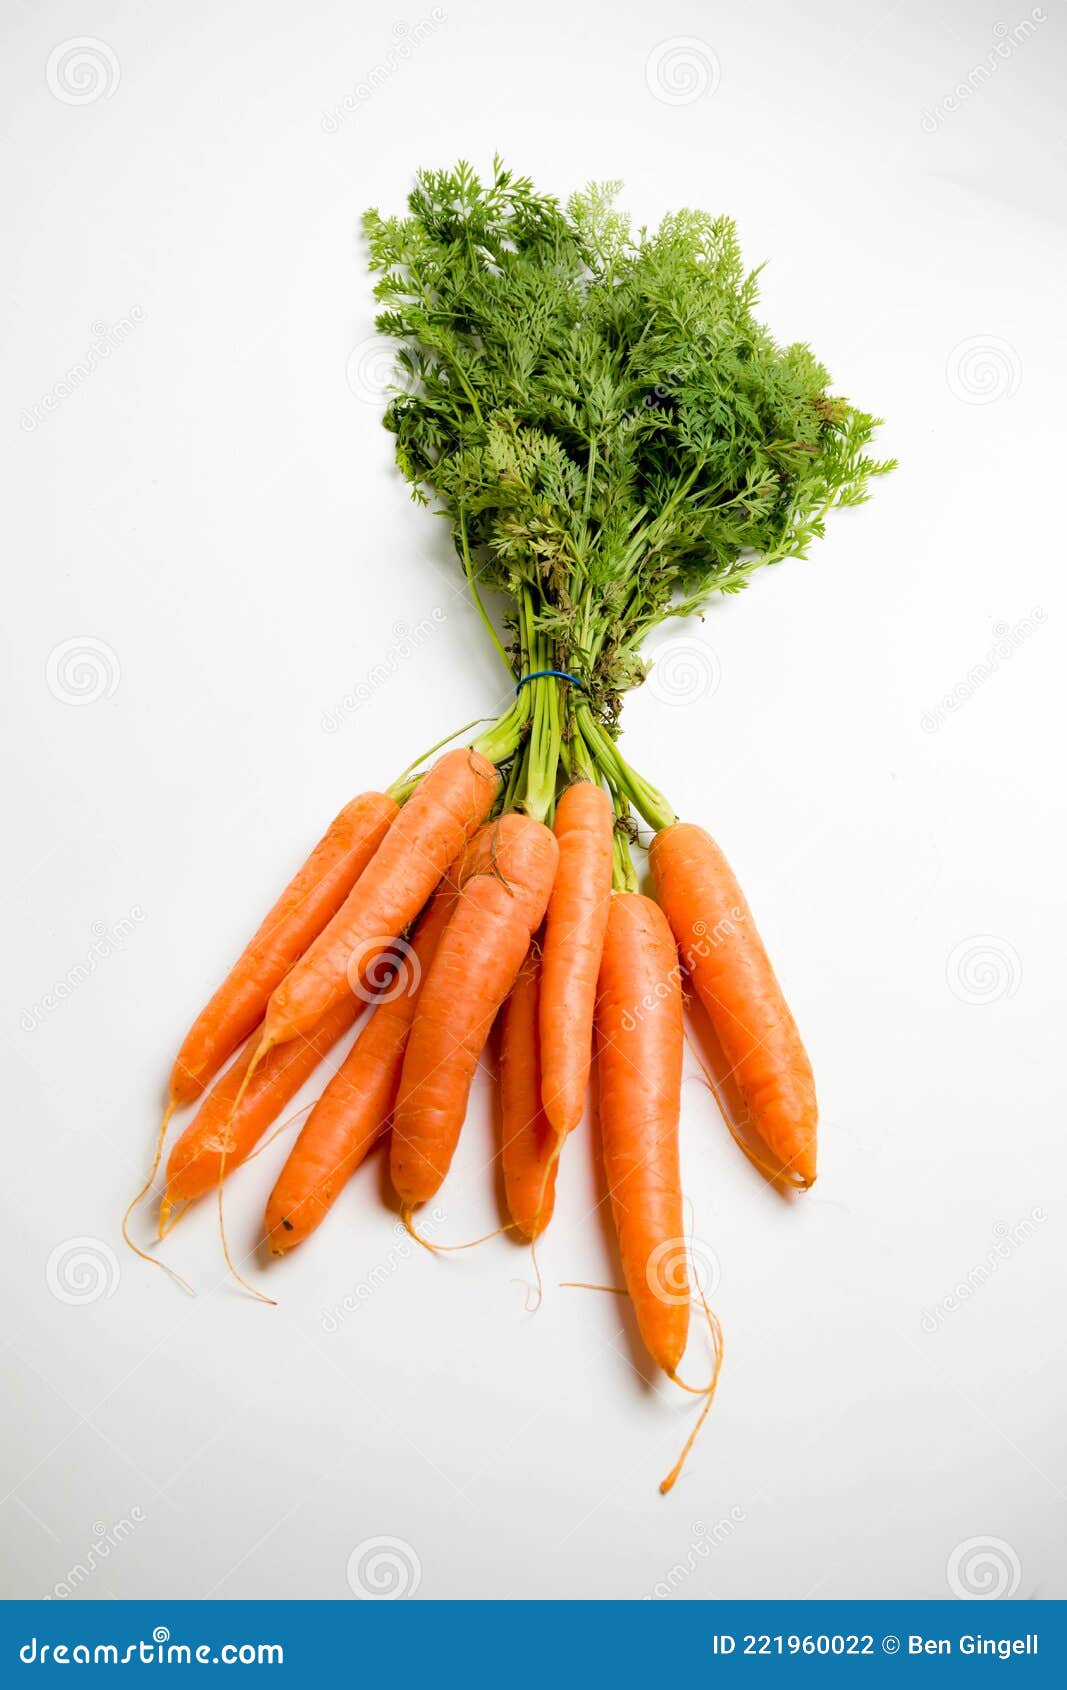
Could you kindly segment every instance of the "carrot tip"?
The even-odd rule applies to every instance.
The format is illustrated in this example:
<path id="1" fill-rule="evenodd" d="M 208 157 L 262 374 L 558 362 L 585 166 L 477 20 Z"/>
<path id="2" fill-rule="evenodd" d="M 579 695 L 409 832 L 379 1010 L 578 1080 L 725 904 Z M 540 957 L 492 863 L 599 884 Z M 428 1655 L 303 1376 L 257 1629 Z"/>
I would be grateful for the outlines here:
<path id="1" fill-rule="evenodd" d="M 813 1168 L 809 1174 L 796 1164 L 796 1158 L 792 1162 L 770 1163 L 761 1156 L 756 1145 L 752 1144 L 734 1122 L 727 1104 L 720 1094 L 720 1086 L 687 1026 L 685 1033 L 686 1044 L 696 1061 L 706 1085 L 715 1100 L 728 1132 L 751 1165 L 757 1169 L 772 1187 L 780 1191 L 802 1193 L 811 1189 L 817 1178 L 817 1171 Z M 806 1162 L 809 1153 L 805 1151 L 800 1153 Z"/>
<path id="2" fill-rule="evenodd" d="M 168 1205 L 168 1218 L 162 1231 L 158 1231 L 158 1236 L 161 1241 L 170 1235 L 180 1223 L 191 1206 L 191 1201 L 180 1201 Z"/>
<path id="3" fill-rule="evenodd" d="M 280 1223 L 272 1228 L 266 1233 L 265 1240 L 269 1255 L 275 1258 L 280 1258 L 286 1255 L 294 1246 L 295 1241 L 291 1241 L 286 1238 L 284 1229 L 290 1232 L 294 1230 L 292 1222 L 284 1218 Z"/>

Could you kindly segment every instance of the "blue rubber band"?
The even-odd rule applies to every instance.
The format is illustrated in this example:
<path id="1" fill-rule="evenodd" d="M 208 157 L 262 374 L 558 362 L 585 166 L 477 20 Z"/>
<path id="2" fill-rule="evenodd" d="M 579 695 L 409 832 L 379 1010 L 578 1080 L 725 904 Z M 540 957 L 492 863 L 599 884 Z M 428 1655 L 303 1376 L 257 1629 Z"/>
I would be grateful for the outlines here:
<path id="1" fill-rule="evenodd" d="M 552 669 L 546 669 L 530 673 L 520 679 L 516 685 L 515 691 L 517 695 L 525 685 L 539 678 L 557 678 L 575 685 L 584 691 L 588 690 L 585 683 L 578 677 L 568 672 Z"/>

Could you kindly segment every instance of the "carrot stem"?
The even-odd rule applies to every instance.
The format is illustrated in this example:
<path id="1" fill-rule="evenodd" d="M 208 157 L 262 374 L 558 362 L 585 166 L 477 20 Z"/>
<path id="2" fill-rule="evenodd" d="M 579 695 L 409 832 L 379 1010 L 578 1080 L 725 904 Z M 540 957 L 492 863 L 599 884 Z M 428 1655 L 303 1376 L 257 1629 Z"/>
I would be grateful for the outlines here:
<path id="1" fill-rule="evenodd" d="M 466 513 L 461 507 L 459 511 L 458 527 L 460 542 L 460 554 L 469 589 L 477 611 L 509 675 L 514 673 L 511 662 L 491 621 L 479 592 L 469 546 L 466 522 Z"/>
<path id="2" fill-rule="evenodd" d="M 413 773 L 430 757 L 463 734 L 487 721 L 494 722 L 496 718 L 485 717 L 474 719 L 448 735 L 426 750 L 411 762 L 407 766 L 387 790 L 387 795 L 402 806 L 422 778 L 420 774 Z"/>
<path id="3" fill-rule="evenodd" d="M 677 818 L 667 799 L 628 764 L 619 751 L 613 739 L 599 724 L 587 702 L 583 701 L 577 705 L 578 724 L 593 757 L 616 787 L 628 797 L 633 806 L 647 823 L 657 831 L 674 824 Z"/>

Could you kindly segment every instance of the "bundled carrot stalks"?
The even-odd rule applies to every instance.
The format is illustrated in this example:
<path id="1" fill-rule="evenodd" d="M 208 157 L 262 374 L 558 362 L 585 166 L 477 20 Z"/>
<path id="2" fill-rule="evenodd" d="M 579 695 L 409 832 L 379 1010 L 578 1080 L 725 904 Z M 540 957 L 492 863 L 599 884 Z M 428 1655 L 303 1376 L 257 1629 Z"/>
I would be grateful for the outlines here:
<path id="1" fill-rule="evenodd" d="M 564 1141 L 582 1121 L 596 1039 L 603 1157 L 627 1294 L 650 1358 L 679 1386 L 694 1297 L 686 1266 L 679 1131 L 684 979 L 706 1009 L 757 1136 L 778 1174 L 802 1191 L 816 1180 L 817 1108 L 811 1066 L 743 894 L 718 845 L 630 766 L 618 744 L 622 697 L 646 675 L 640 647 L 652 629 L 746 586 L 758 567 L 807 552 L 832 508 L 862 503 L 871 480 L 893 466 L 866 455 L 878 421 L 836 395 L 807 346 L 780 347 L 755 317 L 756 273 L 744 272 L 732 222 L 685 210 L 638 234 L 614 205 L 615 185 L 594 186 L 562 205 L 496 163 L 486 184 L 467 167 L 420 174 L 405 217 L 365 216 L 382 331 L 398 342 L 403 381 L 385 412 L 400 468 L 417 496 L 446 515 L 471 595 L 516 689 L 508 709 L 480 736 L 345 806 L 184 1041 L 172 1074 L 167 1116 L 215 1084 L 171 1152 L 160 1219 L 224 1182 L 370 999 L 371 1015 L 304 1126 L 267 1203 L 266 1236 L 274 1254 L 289 1252 L 317 1230 L 374 1144 L 387 1135 L 391 1179 L 406 1220 L 442 1186 L 458 1143 L 474 1073 L 499 1015 L 505 1197 L 513 1230 L 532 1243 L 551 1221 Z M 633 854 L 639 820 L 651 828 L 652 898 L 640 894 Z M 714 1358 L 693 1438 L 712 1399 L 722 1352 L 717 1320 L 705 1307 Z M 485 592 L 503 599 L 504 638 L 486 610 Z"/>

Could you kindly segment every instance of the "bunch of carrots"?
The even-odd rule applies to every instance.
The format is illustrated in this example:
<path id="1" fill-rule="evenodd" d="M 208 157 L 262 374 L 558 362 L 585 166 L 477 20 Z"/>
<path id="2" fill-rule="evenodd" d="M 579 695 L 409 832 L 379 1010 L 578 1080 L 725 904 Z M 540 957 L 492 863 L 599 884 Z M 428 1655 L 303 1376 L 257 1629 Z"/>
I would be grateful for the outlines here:
<path id="1" fill-rule="evenodd" d="M 705 389 L 688 376 L 639 418 L 612 398 L 608 379 L 639 392 L 657 336 L 655 311 L 677 314 L 685 285 L 722 316 L 725 271 L 713 278 L 707 228 L 697 223 L 689 258 L 670 225 L 671 292 L 644 234 L 627 249 L 608 195 L 576 197 L 566 211 L 497 165 L 487 187 L 466 168 L 420 177 L 407 223 L 369 218 L 372 254 L 388 304 L 379 326 L 401 340 L 408 379 L 387 413 L 403 471 L 446 512 L 473 598 L 515 684 L 513 703 L 490 727 L 457 749 L 435 748 L 383 792 L 362 793 L 343 808 L 268 914 L 178 1050 L 152 1171 L 135 1204 L 153 1187 L 173 1111 L 200 1105 L 170 1150 L 158 1220 L 161 1239 L 194 1201 L 221 1188 L 357 1020 L 356 1038 L 308 1116 L 268 1199 L 263 1232 L 279 1257 L 310 1238 L 375 1144 L 387 1137 L 391 1181 L 406 1225 L 439 1192 L 457 1148 L 475 1070 L 497 1023 L 507 1226 L 533 1244 L 551 1221 L 562 1146 L 582 1121 L 595 1057 L 601 1146 L 626 1290 L 650 1357 L 678 1385 L 691 1314 L 679 1156 L 684 989 L 700 1000 L 746 1110 L 745 1147 L 772 1180 L 804 1191 L 816 1178 L 817 1108 L 812 1068 L 739 884 L 717 844 L 630 766 L 618 747 L 618 698 L 643 675 L 636 649 L 649 626 L 743 582 L 755 565 L 743 538 L 759 523 L 764 562 L 799 547 L 830 504 L 858 502 L 868 476 L 884 469 L 858 452 L 875 421 L 825 396 L 825 373 L 751 329 L 768 393 L 789 415 L 758 414 L 748 371 L 730 444 L 737 466 L 692 421 L 702 403 L 724 428 L 722 367 Z M 711 1402 L 723 1353 L 718 1322 L 704 1304 L 714 1356 L 700 1417 L 662 1490 L 671 1488 Z M 506 650 L 482 600 L 486 586 L 510 595 Z M 644 300 L 644 328 L 628 331 L 622 316 L 627 285 Z M 633 850 L 646 824 L 651 897 L 640 890 Z M 583 423 L 577 377 L 563 399 L 560 372 L 568 360 L 590 391 Z M 731 281 L 740 336 L 752 293 Z"/>
<path id="2" fill-rule="evenodd" d="M 687 975 L 709 1016 L 776 1168 L 804 1187 L 815 1178 L 817 1108 L 810 1064 L 736 880 L 713 840 L 697 826 L 673 821 L 654 836 L 649 854 L 658 901 L 639 893 L 606 788 L 590 779 L 571 780 L 560 793 L 550 826 L 521 807 L 507 807 L 496 765 L 477 743 L 443 754 L 412 789 L 360 795 L 343 809 L 283 893 L 187 1035 L 173 1064 L 167 1113 L 204 1099 L 170 1151 L 159 1221 L 163 1237 L 185 1205 L 219 1189 L 369 1004 L 371 1012 L 300 1132 L 268 1200 L 264 1224 L 269 1249 L 281 1256 L 315 1232 L 368 1152 L 388 1131 L 391 1179 L 406 1220 L 438 1193 L 456 1151 L 474 1071 L 499 1016 L 504 1184 L 511 1225 L 524 1239 L 535 1240 L 551 1220 L 560 1148 L 582 1119 L 596 1038 L 603 1152 L 626 1284 L 643 1339 L 657 1365 L 675 1380 L 687 1341 L 689 1308 L 685 1263 L 674 1260 L 667 1286 L 654 1265 L 684 1238 L 678 1140 L 683 1049 L 682 980 Z"/>

